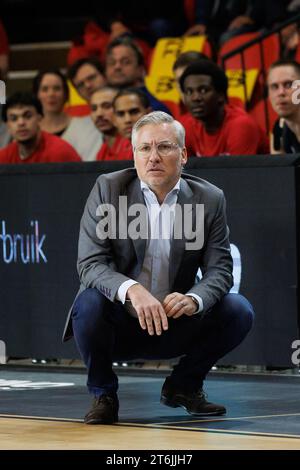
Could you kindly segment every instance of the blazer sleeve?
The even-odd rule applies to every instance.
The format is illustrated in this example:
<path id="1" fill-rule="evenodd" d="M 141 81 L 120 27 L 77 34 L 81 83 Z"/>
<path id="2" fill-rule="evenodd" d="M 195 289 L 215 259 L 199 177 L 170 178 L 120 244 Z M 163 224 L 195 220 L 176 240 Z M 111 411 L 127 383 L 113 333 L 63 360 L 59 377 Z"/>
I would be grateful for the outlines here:
<path id="1" fill-rule="evenodd" d="M 226 204 L 223 192 L 220 192 L 220 196 L 218 202 L 217 209 L 208 229 L 208 235 L 205 244 L 200 268 L 203 276 L 199 283 L 194 285 L 189 292 L 193 292 L 201 297 L 203 301 L 203 312 L 210 310 L 216 302 L 220 300 L 224 295 L 228 293 L 233 284 L 233 275 L 232 277 L 233 262 L 230 250 L 229 233 L 229 229 L 227 225 L 226 212 Z"/>
<path id="2" fill-rule="evenodd" d="M 86 288 L 96 288 L 110 300 L 114 301 L 119 287 L 122 283 L 130 279 L 130 278 L 118 272 L 114 259 L 111 242 L 109 238 L 99 237 L 99 226 L 100 216 L 97 215 L 97 209 L 100 204 L 104 203 L 102 194 L 103 192 L 101 185 L 101 176 L 92 190 L 86 203 L 83 215 L 81 220 L 78 247 L 78 253 L 77 268 L 81 284 Z M 102 180 L 104 187 L 106 181 Z"/>

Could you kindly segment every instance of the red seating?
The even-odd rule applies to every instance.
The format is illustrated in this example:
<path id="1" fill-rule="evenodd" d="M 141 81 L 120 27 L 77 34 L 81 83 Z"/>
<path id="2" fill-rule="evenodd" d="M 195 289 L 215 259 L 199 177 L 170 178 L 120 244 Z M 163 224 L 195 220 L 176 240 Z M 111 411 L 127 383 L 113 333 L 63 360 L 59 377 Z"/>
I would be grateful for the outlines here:
<path id="1" fill-rule="evenodd" d="M 254 68 L 267 70 L 273 62 L 279 59 L 280 55 L 280 46 L 278 36 L 274 34 L 264 39 L 262 43 L 264 64 L 262 61 L 259 44 L 254 45 L 244 51 L 245 68 L 248 69 Z M 246 43 L 260 36 L 260 32 L 253 32 L 236 36 L 227 41 L 220 49 L 219 54 L 219 62 L 221 65 L 221 60 L 223 56 Z M 225 69 L 242 69 L 242 63 L 241 54 L 237 54 L 225 61 Z"/>
<path id="2" fill-rule="evenodd" d="M 250 115 L 254 118 L 258 125 L 267 133 L 266 120 L 266 113 L 265 104 L 264 100 L 261 99 L 258 103 L 256 103 L 254 107 L 248 111 Z M 267 108 L 269 119 L 269 132 L 271 132 L 274 124 L 278 116 L 273 109 L 269 101 L 270 100 L 266 100 Z"/>

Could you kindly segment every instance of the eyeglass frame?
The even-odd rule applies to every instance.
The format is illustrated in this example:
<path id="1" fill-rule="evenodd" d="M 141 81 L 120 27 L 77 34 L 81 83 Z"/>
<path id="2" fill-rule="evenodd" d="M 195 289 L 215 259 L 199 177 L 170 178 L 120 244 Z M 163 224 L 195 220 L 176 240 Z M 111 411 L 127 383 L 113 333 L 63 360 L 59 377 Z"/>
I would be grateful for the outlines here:
<path id="1" fill-rule="evenodd" d="M 142 155 L 144 157 L 148 157 L 150 156 L 153 149 L 155 146 L 156 152 L 157 152 L 159 156 L 165 157 L 169 155 L 171 153 L 169 153 L 165 155 L 161 154 L 158 147 L 161 144 L 169 144 L 172 148 L 172 150 L 171 151 L 175 149 L 182 149 L 178 143 L 169 141 L 160 141 L 162 142 L 154 143 L 155 144 L 145 143 L 138 145 L 140 146 L 134 147 L 134 152 L 139 153 L 139 148 L 144 145 L 149 145 L 150 149 L 149 148 L 149 153 Z"/>

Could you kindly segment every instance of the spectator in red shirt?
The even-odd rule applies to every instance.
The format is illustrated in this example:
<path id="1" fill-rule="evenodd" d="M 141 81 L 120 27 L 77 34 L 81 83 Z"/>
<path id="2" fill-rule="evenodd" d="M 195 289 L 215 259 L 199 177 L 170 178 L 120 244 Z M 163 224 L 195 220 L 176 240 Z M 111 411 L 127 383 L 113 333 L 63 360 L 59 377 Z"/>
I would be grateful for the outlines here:
<path id="1" fill-rule="evenodd" d="M 0 150 L 0 164 L 35 163 L 62 162 L 75 161 L 80 162 L 81 160 L 79 156 L 72 146 L 58 137 L 40 130 L 40 124 L 42 117 L 42 106 L 38 99 L 30 93 L 22 93 L 18 92 L 11 96 L 3 108 L 3 120 L 7 122 L 10 133 L 14 140 L 12 143 Z"/>
<path id="2" fill-rule="evenodd" d="M 180 84 L 185 104 L 190 112 L 179 118 L 186 130 L 186 144 L 189 156 L 244 155 L 251 155 L 269 153 L 269 143 L 267 137 L 253 119 L 243 109 L 227 104 L 227 94 L 228 82 L 225 72 L 216 64 L 207 60 L 201 60 L 187 67 L 180 79 Z"/>
<path id="3" fill-rule="evenodd" d="M 143 91 L 135 87 L 130 88 L 126 88 L 118 92 L 113 102 L 114 112 L 114 122 L 120 134 L 124 137 L 130 140 L 133 126 L 141 117 L 152 111 L 151 105 L 147 95 Z"/>
<path id="4" fill-rule="evenodd" d="M 97 155 L 96 160 L 119 160 L 132 159 L 132 151 L 130 142 L 119 134 L 117 129 L 114 124 L 114 118 L 113 101 L 118 92 L 115 88 L 107 86 L 93 92 L 90 99 L 91 113 L 91 117 L 98 130 L 102 133 L 104 141 Z"/>
<path id="5" fill-rule="evenodd" d="M 174 118 L 179 119 L 181 115 L 185 114 L 187 111 L 186 107 L 183 101 L 183 94 L 180 87 L 180 79 L 187 67 L 192 64 L 201 60 L 210 60 L 206 55 L 197 51 L 191 50 L 182 53 L 178 56 L 173 65 L 172 69 L 174 76 L 175 84 L 181 98 L 179 103 L 177 106 L 176 113 L 174 106 L 172 109 L 172 113 Z"/>

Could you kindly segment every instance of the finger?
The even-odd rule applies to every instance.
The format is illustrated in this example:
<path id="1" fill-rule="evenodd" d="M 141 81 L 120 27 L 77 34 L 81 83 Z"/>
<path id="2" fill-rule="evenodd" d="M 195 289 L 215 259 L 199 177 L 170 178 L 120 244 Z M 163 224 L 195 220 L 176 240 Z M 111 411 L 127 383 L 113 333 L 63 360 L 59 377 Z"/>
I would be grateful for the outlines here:
<path id="1" fill-rule="evenodd" d="M 144 313 L 141 309 L 141 311 L 136 310 L 137 312 L 139 322 L 142 329 L 145 330 L 147 329 L 147 327 L 145 319 Z"/>
<path id="2" fill-rule="evenodd" d="M 152 314 L 150 309 L 147 309 L 145 312 L 145 320 L 147 327 L 148 332 L 151 336 L 154 335 L 153 321 Z"/>
<path id="3" fill-rule="evenodd" d="M 171 302 L 176 299 L 177 295 L 176 293 L 171 293 L 173 294 L 168 294 L 165 298 L 162 303 L 165 309 L 170 303 Z"/>
<path id="4" fill-rule="evenodd" d="M 167 315 L 170 319 L 170 317 L 175 318 L 175 315 L 184 313 L 185 303 L 182 299 L 181 301 L 176 302 L 176 303 L 168 313 Z"/>
<path id="5" fill-rule="evenodd" d="M 165 311 L 162 306 L 159 306 L 159 307 L 158 311 L 160 316 L 161 322 L 162 327 L 164 331 L 168 330 L 168 318 Z"/>
<path id="6" fill-rule="evenodd" d="M 176 293 L 168 302 L 164 307 L 166 314 L 167 314 L 182 300 L 183 296 L 182 294 L 178 294 Z"/>
<path id="7" fill-rule="evenodd" d="M 162 332 L 162 328 L 161 319 L 160 315 L 158 311 L 157 311 L 153 313 L 153 319 L 155 330 L 156 335 L 160 336 Z"/>

